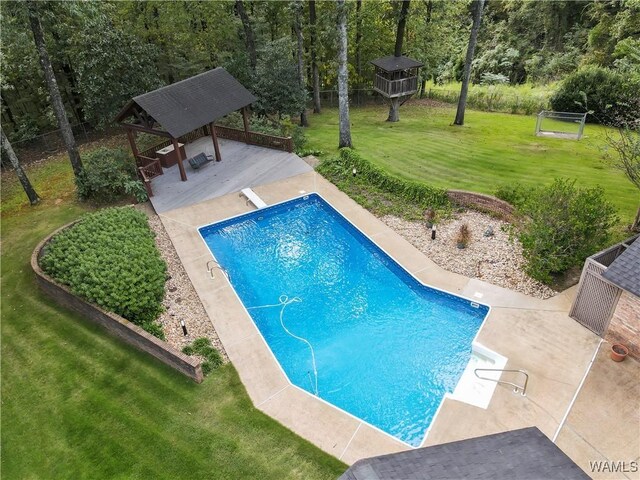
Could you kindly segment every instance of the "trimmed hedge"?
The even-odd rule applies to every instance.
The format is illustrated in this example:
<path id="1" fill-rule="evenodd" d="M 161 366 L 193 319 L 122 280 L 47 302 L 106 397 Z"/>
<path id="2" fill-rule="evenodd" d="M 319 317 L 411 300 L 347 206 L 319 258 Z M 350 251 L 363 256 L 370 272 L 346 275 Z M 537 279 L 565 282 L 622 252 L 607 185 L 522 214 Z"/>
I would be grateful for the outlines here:
<path id="1" fill-rule="evenodd" d="M 323 161 L 318 167 L 317 171 L 331 180 L 343 181 L 353 177 L 353 169 L 356 169 L 356 181 L 370 184 L 384 191 L 398 196 L 405 200 L 435 208 L 449 206 L 449 201 L 446 194 L 446 190 L 434 187 L 421 183 L 409 181 L 392 176 L 381 168 L 374 165 L 369 161 L 365 159 L 352 149 L 348 148 L 342 148 L 338 157 Z"/>
<path id="2" fill-rule="evenodd" d="M 76 224 L 56 235 L 46 247 L 40 262 L 42 269 L 53 278 L 69 287 L 73 293 L 140 326 L 150 333 L 160 338 L 164 336 L 160 327 L 155 321 L 163 310 L 162 301 L 165 292 L 166 266 L 154 242 L 154 235 L 149 226 L 146 215 L 130 207 L 106 209 L 85 215 Z"/>

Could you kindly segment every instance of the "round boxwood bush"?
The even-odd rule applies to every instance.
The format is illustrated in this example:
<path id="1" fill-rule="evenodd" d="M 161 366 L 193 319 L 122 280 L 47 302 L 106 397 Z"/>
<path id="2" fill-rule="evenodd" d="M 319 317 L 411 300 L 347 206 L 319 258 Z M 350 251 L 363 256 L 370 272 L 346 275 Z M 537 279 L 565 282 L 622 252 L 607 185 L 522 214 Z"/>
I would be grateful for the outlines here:
<path id="1" fill-rule="evenodd" d="M 154 243 L 154 234 L 150 228 L 145 214 L 130 207 L 106 209 L 85 215 L 78 223 L 56 235 L 46 247 L 40 263 L 44 271 L 82 298 L 129 320 L 156 335 L 162 337 L 154 322 L 163 309 L 162 305 L 166 278 L 166 265 Z"/>
<path id="2" fill-rule="evenodd" d="M 567 76 L 561 84 L 550 100 L 553 110 L 567 112 L 591 112 L 587 117 L 588 122 L 605 124 L 617 126 L 640 117 L 640 111 L 638 110 L 637 93 L 640 89 L 640 85 L 637 79 L 627 78 L 616 72 L 608 69 L 595 66 L 589 66 Z"/>

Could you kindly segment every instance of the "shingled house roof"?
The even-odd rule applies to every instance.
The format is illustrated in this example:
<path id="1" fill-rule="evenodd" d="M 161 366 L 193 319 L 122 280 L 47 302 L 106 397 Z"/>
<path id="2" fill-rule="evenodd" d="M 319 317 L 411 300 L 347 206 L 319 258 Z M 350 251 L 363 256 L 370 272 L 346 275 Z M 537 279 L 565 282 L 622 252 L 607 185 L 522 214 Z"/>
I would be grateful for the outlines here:
<path id="1" fill-rule="evenodd" d="M 375 480 L 410 479 L 414 480 L 467 479 L 584 479 L 590 478 L 562 451 L 535 427 L 531 427 L 512 431 L 386 455 L 361 460 L 352 465 L 338 480 Z"/>
<path id="2" fill-rule="evenodd" d="M 640 241 L 637 237 L 626 249 L 622 254 L 620 254 L 602 274 L 603 277 L 623 289 L 640 297 Z"/>
<path id="3" fill-rule="evenodd" d="M 120 122 L 132 115 L 136 105 L 138 106 L 175 138 L 179 137 L 253 103 L 257 99 L 231 75 L 222 66 L 195 76 L 135 97 L 129 102 L 115 119 Z"/>
<path id="4" fill-rule="evenodd" d="M 423 63 L 413 59 L 404 56 L 396 57 L 392 55 L 390 56 L 383 57 L 370 61 L 373 65 L 384 70 L 388 72 L 392 72 L 404 70 L 412 68 L 422 67 Z"/>

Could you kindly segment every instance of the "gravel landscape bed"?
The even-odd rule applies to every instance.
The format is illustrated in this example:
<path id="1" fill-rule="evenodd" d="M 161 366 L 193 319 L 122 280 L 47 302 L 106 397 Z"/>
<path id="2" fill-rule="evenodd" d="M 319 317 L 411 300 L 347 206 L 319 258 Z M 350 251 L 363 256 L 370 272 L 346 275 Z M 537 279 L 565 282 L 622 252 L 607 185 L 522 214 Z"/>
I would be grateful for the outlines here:
<path id="1" fill-rule="evenodd" d="M 163 303 L 165 310 L 158 319 L 164 331 L 167 343 L 180 350 L 198 338 L 203 337 L 209 338 L 212 344 L 221 354 L 226 363 L 228 358 L 213 326 L 192 284 L 160 219 L 156 214 L 146 210 L 149 219 L 149 223 L 156 236 L 155 241 L 161 254 L 167 265 L 168 277 Z M 189 334 L 184 337 L 180 320 L 184 320 Z"/>
<path id="2" fill-rule="evenodd" d="M 436 239 L 431 241 L 431 230 L 427 228 L 424 222 L 412 222 L 393 216 L 380 217 L 383 222 L 402 236 L 438 265 L 446 270 L 480 280 L 542 299 L 550 298 L 558 293 L 547 286 L 529 277 L 524 271 L 525 261 L 522 254 L 522 248 L 517 239 L 510 240 L 506 229 L 508 223 L 482 213 L 473 211 L 464 211 L 436 224 Z M 471 233 L 471 238 L 467 247 L 463 249 L 457 248 L 456 237 L 461 225 L 467 223 Z M 493 236 L 484 236 L 484 232 L 490 227 L 493 231 Z"/>

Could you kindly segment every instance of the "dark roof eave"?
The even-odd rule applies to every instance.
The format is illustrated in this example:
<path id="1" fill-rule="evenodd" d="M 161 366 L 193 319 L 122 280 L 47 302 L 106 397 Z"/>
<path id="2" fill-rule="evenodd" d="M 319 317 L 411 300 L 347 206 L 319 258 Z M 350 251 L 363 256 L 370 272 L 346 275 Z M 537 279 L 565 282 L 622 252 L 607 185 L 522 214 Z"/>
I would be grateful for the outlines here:
<path id="1" fill-rule="evenodd" d="M 381 57 L 377 59 L 370 61 L 370 63 L 377 67 L 389 72 L 400 71 L 424 66 L 423 63 L 411 58 L 404 56 L 396 57 L 392 55 L 391 56 Z"/>
<path id="2" fill-rule="evenodd" d="M 250 105 L 256 101 L 256 97 L 244 87 L 221 66 L 195 76 L 135 97 L 129 101 L 115 119 L 121 123 L 132 114 L 131 109 L 136 105 L 143 110 L 169 133 L 172 137 L 177 138 L 196 129 L 214 122 L 228 114 Z"/>

